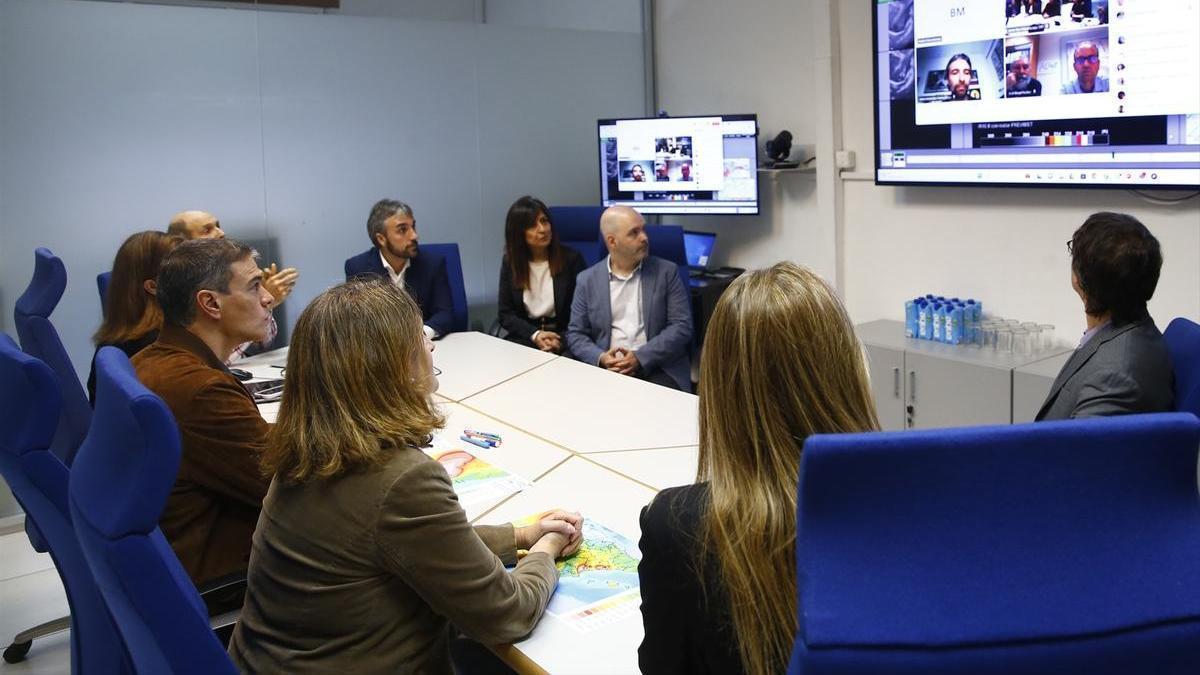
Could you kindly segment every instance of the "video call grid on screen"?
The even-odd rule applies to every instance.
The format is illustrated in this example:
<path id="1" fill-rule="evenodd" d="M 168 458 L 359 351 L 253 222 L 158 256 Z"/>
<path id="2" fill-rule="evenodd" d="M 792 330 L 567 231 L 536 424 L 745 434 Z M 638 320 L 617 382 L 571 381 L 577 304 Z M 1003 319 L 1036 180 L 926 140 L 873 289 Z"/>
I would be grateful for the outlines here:
<path id="1" fill-rule="evenodd" d="M 752 114 L 613 119 L 598 119 L 599 160 L 602 206 L 628 205 L 645 214 L 708 214 L 755 215 L 759 213 L 757 167 L 757 117 Z"/>
<path id="2" fill-rule="evenodd" d="M 1079 2 L 1048 0 L 875 0 L 877 112 L 877 182 L 885 183 L 921 182 L 1023 184 L 1040 179 L 1042 185 L 1200 187 L 1200 77 L 1182 77 L 1183 73 L 1200 73 L 1200 45 L 1195 31 L 1200 22 L 1200 0 L 1088 0 Z"/>

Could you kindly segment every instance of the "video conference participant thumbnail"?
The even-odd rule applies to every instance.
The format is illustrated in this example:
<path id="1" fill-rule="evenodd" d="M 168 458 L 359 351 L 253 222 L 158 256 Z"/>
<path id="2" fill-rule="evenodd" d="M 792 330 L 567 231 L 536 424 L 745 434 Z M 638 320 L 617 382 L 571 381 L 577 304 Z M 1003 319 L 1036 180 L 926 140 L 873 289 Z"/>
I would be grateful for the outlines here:
<path id="1" fill-rule="evenodd" d="M 917 103 L 993 100 L 1004 98 L 1003 51 L 1003 40 L 995 39 L 972 42 L 941 45 L 917 49 Z"/>
<path id="2" fill-rule="evenodd" d="M 1072 52 L 1072 66 L 1076 77 L 1068 83 L 1064 84 L 1062 90 L 1062 94 L 1075 94 L 1098 93 L 1109 91 L 1109 83 L 1107 77 L 1101 74 L 1102 69 L 1106 72 L 1101 54 L 1103 40 L 1086 40 L 1076 44 Z"/>

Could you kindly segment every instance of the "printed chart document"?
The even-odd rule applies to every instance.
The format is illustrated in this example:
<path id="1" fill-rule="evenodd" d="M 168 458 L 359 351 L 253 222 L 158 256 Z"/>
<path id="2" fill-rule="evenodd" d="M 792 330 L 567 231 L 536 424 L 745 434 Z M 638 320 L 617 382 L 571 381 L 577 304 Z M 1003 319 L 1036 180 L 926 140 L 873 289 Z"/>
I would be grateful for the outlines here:
<path id="1" fill-rule="evenodd" d="M 529 481 L 487 462 L 465 449 L 470 445 L 457 439 L 449 430 L 443 430 L 434 435 L 431 446 L 423 449 L 428 455 L 443 465 L 451 479 L 454 490 L 465 510 L 477 504 L 502 500 L 530 486 Z"/>

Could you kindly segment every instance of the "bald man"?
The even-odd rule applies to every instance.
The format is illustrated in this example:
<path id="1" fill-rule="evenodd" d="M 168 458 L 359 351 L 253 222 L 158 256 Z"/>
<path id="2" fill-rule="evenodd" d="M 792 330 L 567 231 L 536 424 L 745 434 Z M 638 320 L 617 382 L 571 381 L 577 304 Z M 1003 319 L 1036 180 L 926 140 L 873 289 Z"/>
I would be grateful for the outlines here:
<path id="1" fill-rule="evenodd" d="M 225 234 L 218 219 L 211 213 L 200 210 L 185 210 L 174 215 L 169 222 L 167 230 L 168 234 L 180 236 L 187 240 L 202 239 L 225 239 Z M 262 285 L 274 298 L 273 306 L 278 307 L 292 291 L 298 278 L 298 271 L 294 268 L 277 269 L 277 264 L 273 263 L 268 267 L 262 269 Z M 243 358 L 248 350 L 256 345 L 262 348 L 268 348 L 277 336 L 278 327 L 273 315 L 271 315 L 266 336 L 261 343 L 248 342 L 238 346 L 232 353 L 227 363 L 231 364 Z"/>
<path id="2" fill-rule="evenodd" d="M 683 391 L 691 391 L 689 348 L 693 335 L 689 296 L 675 264 L 648 254 L 649 244 L 642 215 L 629 207 L 615 206 L 604 211 L 600 220 L 601 233 L 609 253 L 605 259 L 579 274 L 566 337 L 572 354 L 578 359 L 623 375 L 632 376 Z"/>

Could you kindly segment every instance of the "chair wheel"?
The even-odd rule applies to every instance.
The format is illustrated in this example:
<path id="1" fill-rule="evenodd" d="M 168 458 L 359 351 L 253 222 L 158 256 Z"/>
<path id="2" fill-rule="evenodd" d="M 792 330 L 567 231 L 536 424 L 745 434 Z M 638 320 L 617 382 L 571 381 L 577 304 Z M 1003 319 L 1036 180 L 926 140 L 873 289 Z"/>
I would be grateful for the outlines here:
<path id="1" fill-rule="evenodd" d="M 4 650 L 3 657 L 4 661 L 8 663 L 17 663 L 23 661 L 30 650 L 32 645 L 32 640 L 19 643 L 13 643 Z"/>

